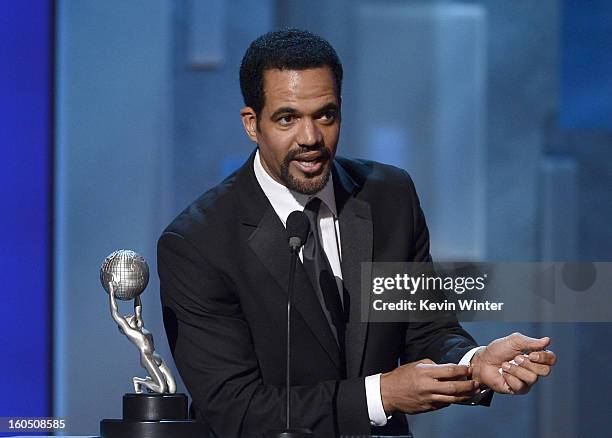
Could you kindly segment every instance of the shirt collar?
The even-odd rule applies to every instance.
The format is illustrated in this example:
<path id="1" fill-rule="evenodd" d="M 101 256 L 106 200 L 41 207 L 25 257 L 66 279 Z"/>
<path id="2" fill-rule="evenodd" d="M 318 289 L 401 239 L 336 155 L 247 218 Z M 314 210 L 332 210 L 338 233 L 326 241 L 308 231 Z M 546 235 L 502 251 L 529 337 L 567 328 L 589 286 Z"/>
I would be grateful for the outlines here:
<path id="1" fill-rule="evenodd" d="M 320 198 L 333 214 L 335 218 L 337 216 L 334 192 L 333 179 L 331 175 L 323 189 L 313 195 L 306 195 L 292 190 L 274 180 L 267 172 L 261 163 L 259 149 L 257 149 L 253 164 L 256 178 L 258 182 L 275 211 L 284 225 L 290 213 L 296 210 L 303 211 L 309 200 L 315 197 Z"/>

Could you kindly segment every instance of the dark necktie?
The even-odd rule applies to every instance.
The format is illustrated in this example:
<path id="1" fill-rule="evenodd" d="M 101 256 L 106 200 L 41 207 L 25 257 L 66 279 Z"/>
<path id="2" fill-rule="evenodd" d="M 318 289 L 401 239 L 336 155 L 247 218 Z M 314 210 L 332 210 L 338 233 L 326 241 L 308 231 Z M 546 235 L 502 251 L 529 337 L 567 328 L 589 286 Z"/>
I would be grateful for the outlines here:
<path id="1" fill-rule="evenodd" d="M 318 215 L 321 203 L 321 199 L 313 198 L 306 206 L 304 211 L 310 222 L 310 231 L 303 250 L 303 265 L 322 304 L 324 312 L 339 346 L 342 368 L 345 369 L 345 342 L 346 318 L 340 298 L 338 286 L 332 270 L 323 248 L 320 238 Z"/>

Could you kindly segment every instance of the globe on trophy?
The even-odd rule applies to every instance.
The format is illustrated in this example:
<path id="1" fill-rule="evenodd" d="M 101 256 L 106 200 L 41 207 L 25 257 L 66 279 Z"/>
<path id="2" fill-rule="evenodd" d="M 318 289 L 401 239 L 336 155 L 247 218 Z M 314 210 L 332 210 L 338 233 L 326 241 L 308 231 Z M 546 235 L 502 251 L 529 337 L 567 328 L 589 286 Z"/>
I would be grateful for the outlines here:
<path id="1" fill-rule="evenodd" d="M 132 377 L 134 392 L 123 395 L 123 419 L 103 419 L 100 423 L 100 434 L 102 438 L 136 438 L 140 437 L 155 438 L 167 437 L 180 438 L 202 437 L 204 433 L 204 426 L 188 418 L 187 410 L 188 400 L 186 394 L 176 394 L 176 384 L 171 372 L 161 356 L 155 351 L 152 333 L 145 328 L 142 316 L 142 304 L 140 296 L 146 288 L 149 278 L 149 268 L 144 258 L 132 250 L 120 250 L 112 253 L 104 260 L 100 272 L 100 279 L 104 288 L 108 294 L 111 314 L 121 333 L 131 341 L 139 352 L 140 364 L 147 372 L 146 377 Z M 134 314 L 121 316 L 117 300 L 126 301 L 134 301 Z"/>

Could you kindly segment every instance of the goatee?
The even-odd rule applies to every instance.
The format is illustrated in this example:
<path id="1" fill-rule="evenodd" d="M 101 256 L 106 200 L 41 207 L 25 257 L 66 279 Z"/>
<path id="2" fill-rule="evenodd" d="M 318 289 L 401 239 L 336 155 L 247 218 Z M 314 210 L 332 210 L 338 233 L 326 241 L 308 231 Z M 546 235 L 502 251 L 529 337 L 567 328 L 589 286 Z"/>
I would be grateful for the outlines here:
<path id="1" fill-rule="evenodd" d="M 331 151 L 327 148 L 322 146 L 316 149 L 320 154 L 319 160 L 324 160 L 321 172 L 316 175 L 299 178 L 294 177 L 290 172 L 290 163 L 297 157 L 305 153 L 312 151 L 312 148 L 306 148 L 290 150 L 285 157 L 281 165 L 281 178 L 286 187 L 296 192 L 308 195 L 312 195 L 323 189 L 329 180 L 331 168 L 331 162 L 330 160 L 332 156 Z"/>

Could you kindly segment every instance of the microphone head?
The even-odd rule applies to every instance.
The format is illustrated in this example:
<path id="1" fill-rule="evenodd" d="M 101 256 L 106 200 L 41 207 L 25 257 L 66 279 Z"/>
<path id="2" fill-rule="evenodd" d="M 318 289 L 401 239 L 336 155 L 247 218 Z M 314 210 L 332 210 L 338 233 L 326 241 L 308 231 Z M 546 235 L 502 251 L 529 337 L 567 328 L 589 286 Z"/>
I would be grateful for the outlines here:
<path id="1" fill-rule="evenodd" d="M 287 234 L 290 246 L 292 250 L 297 250 L 304 244 L 310 230 L 310 223 L 306 215 L 303 211 L 296 210 L 291 213 L 288 218 L 286 224 Z"/>
<path id="2" fill-rule="evenodd" d="M 104 261 L 100 270 L 100 279 L 103 286 L 107 293 L 110 293 L 110 283 L 115 282 L 115 297 L 121 300 L 131 300 L 142 293 L 146 287 L 149 279 L 149 270 L 147 262 L 143 257 L 131 250 L 118 250 L 109 255 Z"/>

